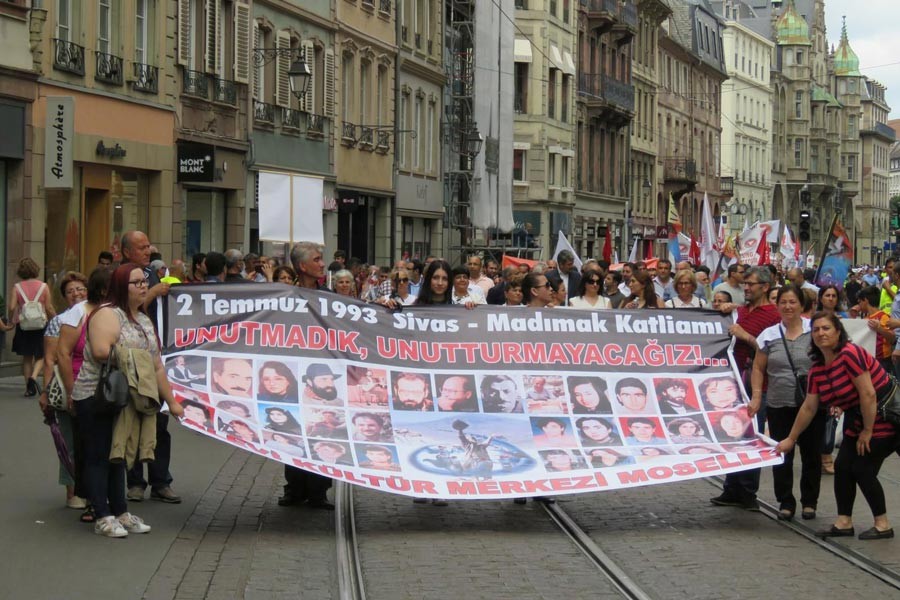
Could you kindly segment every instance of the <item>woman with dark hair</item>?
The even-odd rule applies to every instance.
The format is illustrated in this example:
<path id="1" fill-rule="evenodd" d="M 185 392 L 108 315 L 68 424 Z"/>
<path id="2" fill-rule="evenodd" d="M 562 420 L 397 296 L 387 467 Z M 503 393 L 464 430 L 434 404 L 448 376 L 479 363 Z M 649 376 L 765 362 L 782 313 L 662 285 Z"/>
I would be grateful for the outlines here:
<path id="1" fill-rule="evenodd" d="M 42 371 L 44 325 L 56 315 L 51 299 L 50 291 L 46 284 L 39 279 L 40 268 L 33 259 L 27 257 L 20 260 L 16 273 L 21 281 L 15 284 L 9 295 L 8 315 L 10 323 L 16 327 L 11 350 L 22 358 L 22 372 L 26 382 L 25 397 L 38 395 L 38 387 L 35 376 Z M 25 305 L 31 302 L 37 302 L 43 310 L 45 316 L 43 325 L 38 327 L 30 320 L 24 324 L 27 328 L 23 328 L 22 318 Z"/>
<path id="2" fill-rule="evenodd" d="M 74 412 L 74 403 L 72 395 L 74 385 L 84 361 L 84 351 L 86 339 L 84 329 L 85 316 L 90 314 L 101 304 L 107 293 L 111 270 L 105 267 L 98 267 L 91 274 L 86 285 L 86 301 L 75 305 L 60 316 L 60 333 L 57 345 L 56 358 L 61 379 L 67 396 L 68 404 Z M 75 487 L 76 495 L 86 494 L 83 478 L 84 455 L 82 438 L 76 421 L 74 427 L 74 447 Z M 81 522 L 94 522 L 93 508 L 88 504 L 81 516 Z"/>
<path id="3" fill-rule="evenodd" d="M 580 435 L 581 441 L 583 446 L 622 446 L 622 441 L 613 424 L 606 418 L 590 416 L 577 419 L 575 423 Z"/>
<path id="4" fill-rule="evenodd" d="M 819 311 L 835 313 L 839 318 L 848 318 L 848 314 L 845 309 L 846 304 L 842 290 L 833 284 L 828 284 L 823 286 L 819 289 L 817 303 L 817 310 Z"/>
<path id="5" fill-rule="evenodd" d="M 266 418 L 265 428 L 273 431 L 295 435 L 302 435 L 302 426 L 291 413 L 285 409 L 277 407 L 269 407 L 265 409 L 267 417 Z"/>
<path id="6" fill-rule="evenodd" d="M 783 439 L 790 431 L 802 403 L 797 401 L 797 377 L 805 378 L 812 364 L 808 354 L 810 343 L 810 325 L 807 319 L 802 318 L 804 296 L 801 290 L 791 283 L 779 289 L 775 303 L 782 322 L 762 331 L 757 338 L 758 350 L 755 355 L 751 377 L 752 397 L 748 409 L 751 418 L 762 408 L 762 396 L 766 394 L 766 418 L 773 439 Z M 800 490 L 801 516 L 805 519 L 815 518 L 820 488 L 821 474 L 820 458 L 825 422 L 824 411 L 818 411 L 810 425 L 797 440 L 800 450 L 801 467 Z M 796 512 L 797 503 L 793 493 L 794 473 L 793 469 L 794 455 L 793 451 L 785 454 L 783 464 L 773 466 L 773 480 L 775 496 L 779 504 L 779 520 L 791 520 Z M 799 390 L 799 394 L 802 398 L 807 390 Z"/>
<path id="7" fill-rule="evenodd" d="M 470 306 L 468 305 L 486 304 L 483 293 L 478 286 L 470 286 L 470 274 L 466 266 L 460 265 L 453 269 L 451 273 L 452 277 L 452 289 L 451 300 L 453 304 Z"/>
<path id="8" fill-rule="evenodd" d="M 577 288 L 576 295 L 569 300 L 569 306 L 573 308 L 592 310 L 612 309 L 609 299 L 601 295 L 603 287 L 603 277 L 601 273 L 597 271 L 588 271 L 581 279 Z"/>
<path id="9" fill-rule="evenodd" d="M 635 463 L 634 457 L 622 453 L 622 452 L 609 448 L 602 447 L 600 448 L 594 448 L 586 451 L 590 458 L 591 464 L 594 468 L 604 468 Z"/>
<path id="10" fill-rule="evenodd" d="M 627 309 L 664 308 L 664 303 L 658 296 L 655 291 L 653 281 L 647 271 L 641 270 L 633 273 L 632 277 L 628 284 L 631 294 L 621 302 L 619 308 Z"/>
<path id="11" fill-rule="evenodd" d="M 532 419 L 532 425 L 538 427 L 542 432 L 533 436 L 535 446 L 541 448 L 564 448 L 577 447 L 575 438 L 567 431 L 568 427 L 568 419 L 560 417 L 543 417 Z"/>
<path id="12" fill-rule="evenodd" d="M 296 274 L 291 266 L 282 265 L 275 268 L 272 272 L 272 282 L 281 283 L 293 286 L 296 279 Z"/>
<path id="13" fill-rule="evenodd" d="M 893 384 L 888 374 L 875 358 L 864 349 L 851 342 L 839 318 L 835 314 L 822 311 L 812 317 L 812 344 L 809 351 L 812 366 L 809 372 L 806 397 L 788 436 L 777 445 L 776 450 L 783 454 L 791 451 L 800 436 L 815 418 L 821 404 L 835 416 L 844 411 L 846 430 L 835 464 L 834 490 L 838 515 L 833 525 L 818 534 L 823 537 L 854 536 L 852 514 L 857 485 L 862 492 L 874 517 L 874 526 L 858 536 L 862 540 L 893 538 L 894 533 L 887 516 L 884 492 L 877 476 L 884 460 L 898 449 L 898 429 L 883 419 L 876 409 L 878 400 L 893 392 Z"/>
<path id="14" fill-rule="evenodd" d="M 68 410 L 53 410 L 48 407 L 48 388 L 54 374 L 54 368 L 57 363 L 57 351 L 61 325 L 61 316 L 86 299 L 87 279 L 83 274 L 76 272 L 69 272 L 61 280 L 59 289 L 68 306 L 68 310 L 52 318 L 44 330 L 44 348 L 43 379 L 46 384 L 39 397 L 39 406 L 46 415 L 50 411 L 48 418 L 55 419 L 67 443 L 70 461 L 74 464 L 75 441 L 74 436 L 74 423 Z M 75 490 L 76 480 L 60 460 L 58 482 L 66 487 L 66 506 L 75 509 L 84 509 L 86 505 L 79 485 L 78 494 Z"/>
<path id="15" fill-rule="evenodd" d="M 279 361 L 266 361 L 259 370 L 259 393 L 257 399 L 264 402 L 286 402 L 297 403 L 299 399 L 299 386 L 296 378 L 288 366 Z"/>
<path id="16" fill-rule="evenodd" d="M 439 259 L 433 261 L 427 266 L 423 275 L 422 286 L 416 301 L 416 305 L 445 305 L 452 304 L 452 300 L 450 290 L 451 277 L 452 269 L 448 262 Z"/>
<path id="17" fill-rule="evenodd" d="M 129 263 L 119 267 L 112 273 L 106 302 L 87 318 L 84 362 L 75 382 L 72 394 L 85 453 L 84 470 L 85 487 L 96 515 L 95 533 L 109 537 L 124 537 L 131 533 L 146 533 L 151 529 L 139 518 L 129 513 L 125 497 L 126 461 L 110 462 L 113 427 L 116 416 L 103 411 L 95 404 L 94 396 L 100 377 L 100 370 L 116 347 L 145 351 L 152 357 L 159 397 L 166 402 L 171 414 L 177 418 L 183 415 L 183 408 L 175 401 L 160 358 L 159 345 L 153 325 L 143 308 L 148 290 L 143 270 L 138 264 Z"/>
<path id="18" fill-rule="evenodd" d="M 606 382 L 598 377 L 572 376 L 568 378 L 567 383 L 574 414 L 610 414 L 612 410 L 607 394 Z"/>

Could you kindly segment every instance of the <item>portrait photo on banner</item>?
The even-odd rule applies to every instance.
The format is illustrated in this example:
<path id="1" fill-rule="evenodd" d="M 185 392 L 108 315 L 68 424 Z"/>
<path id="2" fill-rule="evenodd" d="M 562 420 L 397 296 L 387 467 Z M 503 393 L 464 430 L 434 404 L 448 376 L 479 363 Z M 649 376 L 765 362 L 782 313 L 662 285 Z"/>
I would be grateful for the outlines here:
<path id="1" fill-rule="evenodd" d="M 312 459 L 330 465 L 338 465 L 353 466 L 354 462 L 351 449 L 349 443 L 331 440 L 317 439 L 308 439 Z"/>
<path id="2" fill-rule="evenodd" d="M 232 356 L 214 357 L 210 358 L 211 384 L 210 388 L 213 393 L 226 395 L 238 398 L 253 398 L 255 390 L 253 385 L 254 375 L 253 363 L 251 359 Z"/>
<path id="3" fill-rule="evenodd" d="M 646 379 L 630 376 L 609 381 L 615 400 L 612 404 L 616 413 L 623 415 L 655 415 L 659 414 L 652 386 L 648 386 Z"/>
<path id="4" fill-rule="evenodd" d="M 300 458 L 306 458 L 307 454 L 305 448 L 303 437 L 264 429 L 262 432 L 264 445 L 270 450 L 285 454 L 291 457 Z"/>
<path id="5" fill-rule="evenodd" d="M 207 358 L 204 356 L 196 356 L 185 354 L 180 354 L 166 358 L 165 365 L 166 375 L 170 382 L 197 389 L 206 390 L 208 386 L 207 375 Z"/>
<path id="6" fill-rule="evenodd" d="M 339 361 L 302 361 L 300 366 L 302 389 L 302 398 L 304 405 L 310 404 L 325 405 L 335 407 L 344 407 L 347 397 L 345 369 Z"/>
<path id="7" fill-rule="evenodd" d="M 566 390 L 563 376 L 540 374 L 525 374 L 524 382 L 526 410 L 527 414 L 549 414 L 562 415 L 571 413 L 571 408 L 566 398 Z"/>
<path id="8" fill-rule="evenodd" d="M 257 400 L 261 402 L 270 402 L 289 403 L 295 405 L 299 403 L 299 377 L 298 373 L 299 365 L 298 361 L 266 360 L 259 359 L 254 362 L 257 376 Z"/>
<path id="9" fill-rule="evenodd" d="M 220 413 L 226 413 L 232 416 L 257 423 L 257 416 L 255 408 L 255 402 L 251 401 L 245 401 L 217 396 L 213 396 L 213 403 Z"/>
<path id="10" fill-rule="evenodd" d="M 348 406 L 359 408 L 385 408 L 389 407 L 388 378 L 388 373 L 386 369 L 363 366 L 347 366 Z"/>
<path id="11" fill-rule="evenodd" d="M 408 371 L 391 371 L 391 405 L 394 410 L 405 411 L 431 412 L 435 411 L 431 375 L 427 373 Z"/>
<path id="12" fill-rule="evenodd" d="M 310 405 L 303 408 L 303 416 L 306 436 L 312 438 L 323 438 L 341 440 L 348 440 L 346 412 L 340 409 Z"/>

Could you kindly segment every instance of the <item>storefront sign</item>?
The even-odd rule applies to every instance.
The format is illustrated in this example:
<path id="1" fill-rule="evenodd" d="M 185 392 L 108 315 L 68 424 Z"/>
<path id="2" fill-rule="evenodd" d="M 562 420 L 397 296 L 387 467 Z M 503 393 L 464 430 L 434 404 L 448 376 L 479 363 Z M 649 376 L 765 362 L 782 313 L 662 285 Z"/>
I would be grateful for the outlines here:
<path id="1" fill-rule="evenodd" d="M 117 143 L 112 147 L 107 147 L 101 139 L 96 146 L 96 155 L 100 157 L 113 158 L 124 158 L 128 152 Z"/>
<path id="2" fill-rule="evenodd" d="M 659 239 L 667 239 L 669 234 L 668 226 L 658 226 L 656 232 L 656 237 Z"/>
<path id="3" fill-rule="evenodd" d="M 323 197 L 323 211 L 330 212 L 336 212 L 338 209 L 337 202 L 334 197 Z"/>
<path id="4" fill-rule="evenodd" d="M 177 145 L 177 182 L 213 182 L 215 178 L 215 147 L 211 145 L 191 143 L 182 143 Z"/>
<path id="5" fill-rule="evenodd" d="M 47 97 L 47 112 L 45 128 L 44 187 L 48 189 L 71 189 L 73 185 L 73 153 L 75 108 L 73 97 Z"/>

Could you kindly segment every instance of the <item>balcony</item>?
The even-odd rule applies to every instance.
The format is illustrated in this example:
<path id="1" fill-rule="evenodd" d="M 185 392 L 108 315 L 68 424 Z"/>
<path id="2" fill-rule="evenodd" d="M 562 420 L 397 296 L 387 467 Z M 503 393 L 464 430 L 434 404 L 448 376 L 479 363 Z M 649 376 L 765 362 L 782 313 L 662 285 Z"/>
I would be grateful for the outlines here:
<path id="1" fill-rule="evenodd" d="M 588 28 L 596 31 L 597 35 L 607 32 L 611 29 L 618 19 L 619 9 L 618 0 L 580 0 L 580 8 L 585 14 L 587 21 Z"/>
<path id="2" fill-rule="evenodd" d="M 379 5 L 379 10 L 382 15 L 390 16 L 392 9 L 392 0 L 380 0 Z"/>
<path id="3" fill-rule="evenodd" d="M 377 140 L 375 148 L 376 151 L 382 154 L 386 154 L 389 152 L 390 144 L 390 132 L 386 131 L 378 131 L 376 138 Z"/>
<path id="4" fill-rule="evenodd" d="M 721 194 L 730 196 L 733 195 L 734 187 L 734 177 L 720 177 L 720 183 L 719 190 Z"/>
<path id="5" fill-rule="evenodd" d="M 133 63 L 133 72 L 134 78 L 132 82 L 132 90 L 154 94 L 158 93 L 158 68 L 144 64 L 138 63 Z"/>
<path id="6" fill-rule="evenodd" d="M 374 148 L 374 144 L 375 132 L 373 128 L 364 126 L 360 126 L 360 134 L 358 140 L 359 146 L 362 148 L 368 149 L 370 150 Z"/>
<path id="7" fill-rule="evenodd" d="M 426 44 L 427 48 L 427 54 L 432 56 L 433 52 L 433 40 L 429 39 Z"/>
<path id="8" fill-rule="evenodd" d="M 667 182 L 678 182 L 697 183 L 696 163 L 693 159 L 677 158 L 665 158 L 664 163 L 664 180 Z"/>
<path id="9" fill-rule="evenodd" d="M 274 126 L 275 120 L 275 107 L 274 105 L 254 100 L 253 104 L 254 114 L 254 120 L 255 124 L 264 124 Z"/>
<path id="10" fill-rule="evenodd" d="M 341 132 L 341 143 L 349 147 L 355 146 L 358 141 L 356 137 L 356 125 L 349 122 L 343 122 Z"/>
<path id="11" fill-rule="evenodd" d="M 281 124 L 283 128 L 298 130 L 300 129 L 301 117 L 301 112 L 298 110 L 282 107 L 281 110 Z"/>
<path id="12" fill-rule="evenodd" d="M 123 63 L 122 58 L 107 53 L 95 51 L 95 80 L 114 85 L 121 86 L 123 82 Z"/>
<path id="13" fill-rule="evenodd" d="M 616 41 L 617 45 L 621 46 L 631 40 L 637 32 L 638 16 L 637 8 L 633 1 L 629 0 L 620 6 L 619 18 L 612 28 L 614 34 L 619 34 Z"/>
<path id="14" fill-rule="evenodd" d="M 321 115 L 309 113 L 307 115 L 307 137 L 324 137 L 324 128 L 325 118 Z"/>
<path id="15" fill-rule="evenodd" d="M 874 128 L 867 128 L 861 131 L 861 134 L 877 135 L 890 142 L 894 142 L 896 137 L 893 129 L 885 124 L 884 123 L 876 122 Z"/>
<path id="16" fill-rule="evenodd" d="M 213 79 L 214 83 L 214 101 L 227 104 L 232 106 L 236 106 L 237 96 L 236 85 L 234 81 L 227 80 L 217 77 Z"/>
<path id="17" fill-rule="evenodd" d="M 580 73 L 578 84 L 578 99 L 584 103 L 591 118 L 598 118 L 615 122 L 620 126 L 631 120 L 634 112 L 634 86 L 622 82 L 603 74 Z"/>
<path id="18" fill-rule="evenodd" d="M 414 36 L 414 44 L 416 49 L 421 49 L 422 45 L 421 44 L 421 34 L 419 33 L 415 33 Z"/>
<path id="19" fill-rule="evenodd" d="M 408 27 L 404 25 L 404 26 L 401 27 L 401 41 L 405 43 L 406 42 L 408 41 Z"/>
<path id="20" fill-rule="evenodd" d="M 183 94 L 205 99 L 209 98 L 208 82 L 209 78 L 206 74 L 202 72 L 185 69 L 183 72 Z"/>
<path id="21" fill-rule="evenodd" d="M 53 60 L 53 68 L 59 70 L 83 76 L 85 72 L 84 53 L 84 47 L 68 41 L 59 39 L 52 39 L 55 46 Z"/>

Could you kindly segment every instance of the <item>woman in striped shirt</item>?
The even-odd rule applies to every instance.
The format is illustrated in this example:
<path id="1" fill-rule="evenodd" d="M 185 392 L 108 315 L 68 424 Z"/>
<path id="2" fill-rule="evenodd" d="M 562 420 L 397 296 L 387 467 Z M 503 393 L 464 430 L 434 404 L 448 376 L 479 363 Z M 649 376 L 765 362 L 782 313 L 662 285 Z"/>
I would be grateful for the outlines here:
<path id="1" fill-rule="evenodd" d="M 832 313 L 818 312 L 812 317 L 812 343 L 810 353 L 813 365 L 809 372 L 807 394 L 789 435 L 777 445 L 776 451 L 783 453 L 791 452 L 800 434 L 812 423 L 820 404 L 836 416 L 845 411 L 846 432 L 835 465 L 834 489 L 839 516 L 831 527 L 818 534 L 823 537 L 854 536 L 852 512 L 858 484 L 874 516 L 874 526 L 858 536 L 862 540 L 893 538 L 894 534 L 887 517 L 884 492 L 877 476 L 884 459 L 896 450 L 900 441 L 897 430 L 876 413 L 876 399 L 892 392 L 893 386 L 887 373 L 873 356 L 862 348 L 850 342 L 839 318 Z"/>

